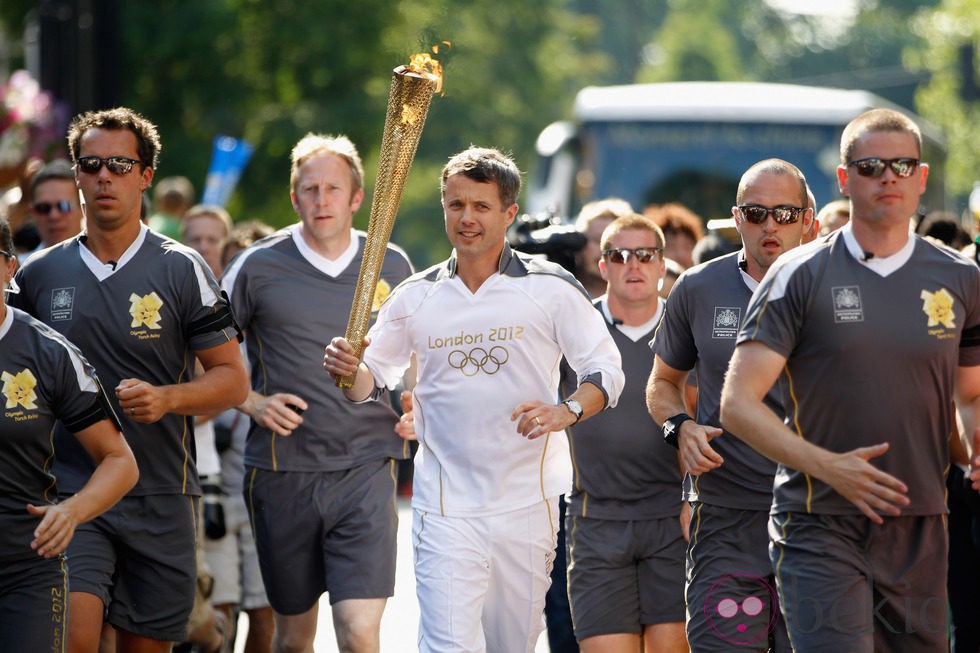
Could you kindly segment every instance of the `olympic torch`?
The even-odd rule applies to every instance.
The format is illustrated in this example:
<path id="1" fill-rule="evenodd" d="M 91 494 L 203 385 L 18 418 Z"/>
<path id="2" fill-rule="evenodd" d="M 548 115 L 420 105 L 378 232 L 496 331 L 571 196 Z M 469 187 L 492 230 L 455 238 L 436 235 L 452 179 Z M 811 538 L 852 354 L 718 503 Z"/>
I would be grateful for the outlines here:
<path id="1" fill-rule="evenodd" d="M 363 341 L 367 331 L 381 268 L 408 174 L 418 145 L 433 93 L 441 88 L 441 65 L 425 53 L 413 55 L 410 65 L 394 68 L 385 122 L 377 176 L 363 256 L 345 337 L 352 346 L 359 360 L 363 354 Z M 337 379 L 336 385 L 341 388 L 352 388 L 356 373 Z"/>

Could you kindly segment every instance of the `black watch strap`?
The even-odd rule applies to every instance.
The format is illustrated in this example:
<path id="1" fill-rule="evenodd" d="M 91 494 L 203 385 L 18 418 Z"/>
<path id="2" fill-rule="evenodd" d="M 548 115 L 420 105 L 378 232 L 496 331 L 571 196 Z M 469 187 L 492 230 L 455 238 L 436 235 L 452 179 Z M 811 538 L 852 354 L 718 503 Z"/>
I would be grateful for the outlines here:
<path id="1" fill-rule="evenodd" d="M 685 413 L 680 413 L 665 420 L 663 426 L 663 434 L 665 442 L 676 449 L 679 448 L 678 437 L 681 425 L 686 421 L 693 420 L 691 416 Z"/>

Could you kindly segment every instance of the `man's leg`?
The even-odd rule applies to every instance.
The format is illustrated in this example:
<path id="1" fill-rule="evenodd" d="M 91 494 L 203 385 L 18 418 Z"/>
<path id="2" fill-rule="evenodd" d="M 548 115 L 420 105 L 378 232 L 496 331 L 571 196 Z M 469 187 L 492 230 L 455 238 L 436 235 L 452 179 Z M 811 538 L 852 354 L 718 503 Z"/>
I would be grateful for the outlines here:
<path id="1" fill-rule="evenodd" d="M 98 596 L 85 592 L 70 592 L 68 640 L 68 653 L 97 653 L 99 650 L 103 624 L 104 604 Z"/>
<path id="2" fill-rule="evenodd" d="M 316 633 L 318 616 L 318 604 L 314 604 L 310 609 L 303 613 L 295 615 L 286 615 L 275 612 L 275 635 L 273 639 L 273 653 L 314 653 L 313 644 Z"/>
<path id="3" fill-rule="evenodd" d="M 173 644 L 172 642 L 153 639 L 131 633 L 121 629 L 117 629 L 117 653 L 169 653 L 172 649 Z"/>
<path id="4" fill-rule="evenodd" d="M 489 580 L 488 533 L 485 526 L 486 518 L 450 518 L 414 510 L 413 527 L 413 545 L 417 594 L 420 611 L 418 645 L 421 653 L 471 653 L 487 651 L 481 618 Z"/>
<path id="5" fill-rule="evenodd" d="M 338 646 L 341 653 L 378 653 L 380 649 L 380 624 L 387 599 L 351 599 L 340 601 L 332 606 L 333 620 Z"/>
<path id="6" fill-rule="evenodd" d="M 272 653 L 272 642 L 275 630 L 274 615 L 273 610 L 267 606 L 262 608 L 249 609 L 245 611 L 248 617 L 248 629 L 244 653 Z"/>
<path id="7" fill-rule="evenodd" d="M 690 651 L 685 630 L 685 622 L 671 622 L 644 626 L 643 639 L 646 651 L 661 653 L 686 653 Z"/>
<path id="8" fill-rule="evenodd" d="M 641 653 L 643 649 L 643 643 L 639 634 L 627 633 L 617 633 L 615 634 L 599 635 L 586 638 L 578 642 L 581 653 Z M 648 649 L 655 652 L 661 649 Z"/>
<path id="9" fill-rule="evenodd" d="M 488 653 L 531 653 L 544 627 L 543 611 L 546 593 L 549 587 L 558 527 L 558 501 L 556 497 L 515 511 L 486 518 L 491 525 L 491 543 L 490 578 L 483 610 L 483 625 Z"/>

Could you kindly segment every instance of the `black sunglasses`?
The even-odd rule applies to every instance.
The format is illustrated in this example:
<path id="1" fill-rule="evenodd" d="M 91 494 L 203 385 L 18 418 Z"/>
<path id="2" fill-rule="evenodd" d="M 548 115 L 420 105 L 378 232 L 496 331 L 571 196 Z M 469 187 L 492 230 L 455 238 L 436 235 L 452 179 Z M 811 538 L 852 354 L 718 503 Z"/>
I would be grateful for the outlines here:
<path id="1" fill-rule="evenodd" d="M 15 255 L 10 252 L 9 251 L 0 249 L 0 255 L 1 255 L 9 259 L 15 258 Z"/>
<path id="2" fill-rule="evenodd" d="M 846 165 L 855 167 L 860 176 L 876 178 L 884 174 L 886 168 L 890 168 L 897 177 L 902 178 L 908 178 L 915 172 L 920 164 L 920 160 L 912 157 L 905 157 L 889 159 L 884 159 L 876 157 L 871 157 L 850 161 Z"/>
<path id="3" fill-rule="evenodd" d="M 53 203 L 41 202 L 33 204 L 32 209 L 35 213 L 42 215 L 48 215 L 53 209 L 57 208 L 60 213 L 69 213 L 75 204 L 72 200 L 61 200 Z"/>
<path id="4" fill-rule="evenodd" d="M 601 254 L 610 262 L 620 264 L 627 264 L 631 257 L 635 257 L 639 263 L 647 263 L 656 258 L 660 257 L 663 252 L 663 247 L 642 247 L 634 249 L 620 248 L 604 249 Z"/>
<path id="5" fill-rule="evenodd" d="M 764 206 L 754 204 L 740 205 L 736 207 L 747 221 L 753 224 L 763 224 L 771 213 L 776 223 L 783 225 L 792 224 L 797 222 L 802 212 L 806 210 L 806 207 L 784 206 L 769 208 Z"/>
<path id="6" fill-rule="evenodd" d="M 104 164 L 111 173 L 118 175 L 124 175 L 129 173 L 135 164 L 142 163 L 138 160 L 119 156 L 108 157 L 104 158 L 93 156 L 85 156 L 77 158 L 77 166 L 80 171 L 89 174 L 97 174 L 101 169 Z"/>

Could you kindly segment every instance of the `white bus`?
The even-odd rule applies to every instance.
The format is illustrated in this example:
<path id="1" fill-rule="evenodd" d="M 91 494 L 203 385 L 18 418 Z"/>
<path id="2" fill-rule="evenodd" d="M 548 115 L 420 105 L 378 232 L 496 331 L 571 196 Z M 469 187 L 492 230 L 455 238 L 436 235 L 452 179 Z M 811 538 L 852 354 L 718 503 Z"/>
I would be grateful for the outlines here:
<path id="1" fill-rule="evenodd" d="M 797 165 L 804 173 L 820 206 L 840 196 L 836 180 L 841 130 L 851 119 L 869 108 L 890 107 L 904 111 L 920 125 L 923 135 L 923 161 L 930 163 L 929 189 L 920 210 L 948 209 L 943 179 L 945 148 L 942 135 L 919 117 L 869 92 L 795 85 L 743 82 L 680 82 L 583 88 L 576 97 L 573 120 L 554 123 L 543 130 L 536 141 L 538 159 L 529 184 L 527 207 L 531 215 L 553 214 L 567 221 L 574 218 L 584 202 L 607 197 L 622 197 L 639 210 L 650 204 L 680 201 L 707 220 L 729 217 L 739 178 L 750 165 L 765 158 L 779 157 Z"/>

